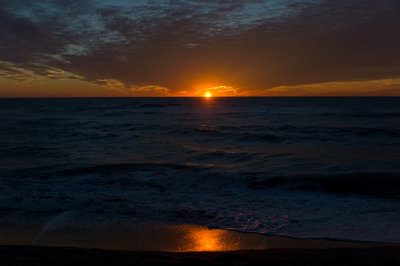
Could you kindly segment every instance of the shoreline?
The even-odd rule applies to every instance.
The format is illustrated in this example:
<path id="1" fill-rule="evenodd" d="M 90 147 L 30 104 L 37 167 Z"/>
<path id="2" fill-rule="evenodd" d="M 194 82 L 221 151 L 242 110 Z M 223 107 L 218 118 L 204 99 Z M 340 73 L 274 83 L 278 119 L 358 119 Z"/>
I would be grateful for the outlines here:
<path id="1" fill-rule="evenodd" d="M 396 247 L 400 247 L 400 243 L 394 242 L 380 242 L 349 240 L 344 240 L 324 238 L 299 238 L 284 236 L 242 232 L 232 230 L 216 229 L 191 224 L 175 225 L 150 225 L 118 226 L 95 228 L 74 228 L 66 226 L 59 227 L 49 223 L 32 228 L 17 226 L 0 226 L 0 245 L 9 246 L 19 245 L 26 246 L 71 247 L 87 249 L 94 249 L 136 251 L 179 252 L 201 252 L 205 251 L 216 252 L 223 252 L 243 250 L 295 249 L 316 249 L 349 248 Z"/>

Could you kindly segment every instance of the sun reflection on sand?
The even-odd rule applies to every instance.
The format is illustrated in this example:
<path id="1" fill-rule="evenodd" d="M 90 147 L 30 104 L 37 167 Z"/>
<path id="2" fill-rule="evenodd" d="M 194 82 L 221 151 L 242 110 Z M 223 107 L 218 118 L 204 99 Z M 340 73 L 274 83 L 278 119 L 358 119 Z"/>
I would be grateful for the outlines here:
<path id="1" fill-rule="evenodd" d="M 181 251 L 223 251 L 234 250 L 238 249 L 239 245 L 238 241 L 236 241 L 229 236 L 229 231 L 218 229 L 211 229 L 203 227 L 190 225 L 185 225 L 178 228 L 183 231 L 185 235 L 182 242 Z"/>
<path id="2" fill-rule="evenodd" d="M 272 248 L 321 248 L 356 247 L 370 247 L 379 245 L 378 243 L 360 242 L 328 240 L 320 239 L 305 240 L 276 236 L 269 236 L 251 233 L 241 233 L 236 231 L 219 229 L 212 229 L 202 226 L 190 225 L 142 225 L 101 228 L 90 230 L 86 229 L 58 228 L 54 228 L 41 234 L 35 243 L 40 246 L 54 246 L 122 250 L 145 251 L 182 252 L 213 252 L 243 250 L 262 250 Z M 31 245 L 33 239 L 37 238 L 40 228 L 0 227 L 0 244 L 25 245 Z M 386 242 L 381 245 L 388 245 Z"/>
<path id="3" fill-rule="evenodd" d="M 256 234 L 242 233 L 235 231 L 219 229 L 212 229 L 198 225 L 185 224 L 183 225 L 141 225 L 104 228 L 100 228 L 91 230 L 86 229 L 56 228 L 42 232 L 39 228 L 34 228 L 24 233 L 26 241 L 20 241 L 19 227 L 16 231 L 5 230 L 6 234 L 0 230 L 0 244 L 5 242 L 10 243 L 10 239 L 14 239 L 16 244 L 32 244 L 33 240 L 35 245 L 46 246 L 69 246 L 85 248 L 94 248 L 120 250 L 138 250 L 142 251 L 146 250 L 172 252 L 190 252 L 231 251 L 243 249 L 266 249 L 266 236 Z M 36 236 L 41 232 L 39 237 Z"/>

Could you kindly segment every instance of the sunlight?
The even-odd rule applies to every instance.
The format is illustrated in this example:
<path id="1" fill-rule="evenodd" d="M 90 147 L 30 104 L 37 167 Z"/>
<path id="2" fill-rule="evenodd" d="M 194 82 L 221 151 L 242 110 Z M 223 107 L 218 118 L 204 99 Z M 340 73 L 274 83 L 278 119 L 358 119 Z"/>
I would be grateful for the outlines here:
<path id="1" fill-rule="evenodd" d="M 183 245 L 181 251 L 221 251 L 234 250 L 238 249 L 239 242 L 234 240 L 234 237 L 230 236 L 230 232 L 225 230 L 217 229 L 209 229 L 204 227 L 198 226 L 183 225 L 179 227 L 184 231 L 186 236 L 185 239 L 182 243 Z"/>
<path id="2" fill-rule="evenodd" d="M 211 98 L 212 96 L 213 95 L 209 92 L 206 92 L 204 96 L 207 98 Z"/>

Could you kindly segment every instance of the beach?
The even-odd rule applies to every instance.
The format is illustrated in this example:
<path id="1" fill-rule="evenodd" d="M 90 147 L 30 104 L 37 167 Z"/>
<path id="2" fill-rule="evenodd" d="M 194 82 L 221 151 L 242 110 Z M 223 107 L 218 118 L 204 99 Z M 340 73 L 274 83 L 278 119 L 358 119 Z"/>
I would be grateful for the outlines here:
<path id="1" fill-rule="evenodd" d="M 394 265 L 398 265 L 400 261 L 400 247 L 347 248 L 323 249 L 277 249 L 252 251 L 251 250 L 224 252 L 171 253 L 165 252 L 154 252 L 144 251 L 140 252 L 128 251 L 113 251 L 107 250 L 33 246 L 0 246 L 0 250 L 1 264 L 10 266 L 19 265 L 93 265 Z"/>
<path id="2" fill-rule="evenodd" d="M 178 226 L 151 226 L 131 228 L 125 228 L 113 231 L 107 230 L 92 232 L 82 231 L 78 232 L 68 231 L 61 232 L 53 231 L 39 239 L 36 230 L 20 230 L 2 229 L 0 240 L 0 256 L 2 265 L 267 265 L 397 265 L 400 261 L 400 243 L 390 243 L 346 241 L 327 239 L 300 239 L 289 237 L 244 233 L 234 231 L 215 229 L 192 225 L 182 225 Z"/>

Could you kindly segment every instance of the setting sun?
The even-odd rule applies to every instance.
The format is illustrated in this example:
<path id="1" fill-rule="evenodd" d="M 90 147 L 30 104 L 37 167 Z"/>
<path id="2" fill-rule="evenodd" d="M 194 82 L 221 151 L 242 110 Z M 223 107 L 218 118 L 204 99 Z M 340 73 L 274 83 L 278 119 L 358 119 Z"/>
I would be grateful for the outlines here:
<path id="1" fill-rule="evenodd" d="M 205 97 L 208 98 L 212 97 L 211 93 L 207 92 L 206 94 L 205 92 Z"/>

